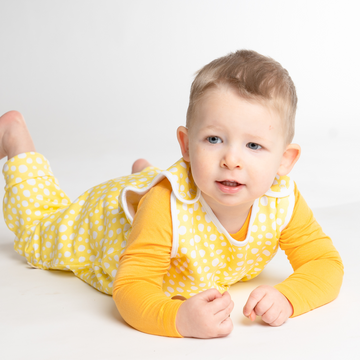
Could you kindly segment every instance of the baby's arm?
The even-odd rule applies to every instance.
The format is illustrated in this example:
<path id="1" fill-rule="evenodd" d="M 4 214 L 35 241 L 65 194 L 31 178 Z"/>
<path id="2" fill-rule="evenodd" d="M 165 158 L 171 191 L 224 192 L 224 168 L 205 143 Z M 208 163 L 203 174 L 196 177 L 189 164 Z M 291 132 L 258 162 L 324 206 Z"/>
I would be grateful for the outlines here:
<path id="1" fill-rule="evenodd" d="M 172 231 L 170 213 L 170 191 L 164 181 L 144 196 L 139 205 L 133 224 L 133 228 L 129 237 L 127 249 L 120 257 L 119 266 L 113 289 L 113 298 L 122 317 L 131 326 L 141 331 L 156 335 L 179 337 L 182 335 L 177 332 L 175 321 L 177 311 L 183 301 L 178 300 L 170 300 L 162 290 L 163 279 L 167 272 L 170 262 Z"/>
<path id="2" fill-rule="evenodd" d="M 291 317 L 297 316 L 330 302 L 335 299 L 339 292 L 342 283 L 343 273 L 343 267 L 341 259 L 330 238 L 324 234 L 321 228 L 315 219 L 312 212 L 297 189 L 295 187 L 295 195 L 296 199 L 294 211 L 292 218 L 289 224 L 283 231 L 280 238 L 280 246 L 285 252 L 294 270 L 293 274 L 281 283 L 275 286 L 274 289 L 282 294 L 283 298 L 287 299 L 292 306 L 293 310 Z M 243 314 L 248 315 L 248 309 L 247 307 Z"/>
<path id="3" fill-rule="evenodd" d="M 169 299 L 162 291 L 163 279 L 166 275 L 170 262 L 170 256 L 172 244 L 172 233 L 170 209 L 170 196 L 171 190 L 167 181 L 165 180 L 152 189 L 143 199 L 139 205 L 134 221 L 132 231 L 129 237 L 129 245 L 120 258 L 119 268 L 114 284 L 113 297 L 120 313 L 126 322 L 138 330 L 155 335 L 179 337 L 197 337 L 202 338 L 226 336 L 232 329 L 232 323 L 229 315 L 233 308 L 233 302 L 227 292 L 222 295 L 215 289 L 205 291 L 185 301 Z"/>

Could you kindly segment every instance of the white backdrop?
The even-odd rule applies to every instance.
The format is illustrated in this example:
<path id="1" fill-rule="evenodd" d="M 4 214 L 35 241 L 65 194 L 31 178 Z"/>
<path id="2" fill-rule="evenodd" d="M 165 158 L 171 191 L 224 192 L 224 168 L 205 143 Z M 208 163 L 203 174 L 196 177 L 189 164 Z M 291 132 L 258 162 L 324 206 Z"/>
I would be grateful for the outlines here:
<path id="1" fill-rule="evenodd" d="M 72 199 L 87 188 L 107 179 L 128 173 L 134 158 L 146 156 L 157 166 L 167 167 L 181 157 L 175 134 L 177 126 L 184 124 L 190 86 L 195 71 L 213 59 L 241 48 L 252 49 L 276 59 L 289 71 L 296 85 L 299 99 L 296 139 L 303 149 L 302 158 L 292 173 L 307 201 L 313 207 L 321 207 L 360 200 L 360 193 L 355 191 L 360 175 L 358 155 L 360 155 L 359 124 L 360 113 L 358 104 L 360 75 L 358 38 L 360 31 L 355 1 L 256 1 L 226 0 L 220 1 L 198 0 L 167 1 L 163 0 L 142 1 L 36 0 L 1 0 L 0 5 L 0 113 L 15 109 L 23 113 L 34 138 L 37 149 L 48 157 L 65 191 L 72 181 L 68 193 Z"/>

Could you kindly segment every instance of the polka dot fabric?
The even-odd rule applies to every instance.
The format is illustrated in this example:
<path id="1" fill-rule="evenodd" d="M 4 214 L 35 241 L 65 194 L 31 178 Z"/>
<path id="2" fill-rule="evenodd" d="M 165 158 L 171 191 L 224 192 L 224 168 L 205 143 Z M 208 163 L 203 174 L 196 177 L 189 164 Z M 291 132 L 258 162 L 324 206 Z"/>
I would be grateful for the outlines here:
<path id="1" fill-rule="evenodd" d="M 127 185 L 135 186 L 140 189 L 147 186 L 160 171 L 150 167 L 143 172 L 129 176 L 117 178 L 103 183 L 88 190 L 72 203 L 58 185 L 58 181 L 54 177 L 48 162 L 40 153 L 25 153 L 14 157 L 4 164 L 3 173 L 6 181 L 5 194 L 3 205 L 6 224 L 16 235 L 14 247 L 17 252 L 25 257 L 29 263 L 38 268 L 71 271 L 77 276 L 98 290 L 108 294 L 112 294 L 112 284 L 118 268 L 119 256 L 126 247 L 131 226 L 118 199 L 121 190 Z"/>
<path id="2" fill-rule="evenodd" d="M 222 292 L 226 291 L 231 285 L 239 281 L 246 281 L 258 275 L 275 254 L 278 248 L 278 242 L 282 229 L 287 225 L 292 213 L 295 199 L 291 186 L 291 180 L 287 177 L 278 177 L 277 182 L 285 185 L 280 188 L 277 183 L 268 192 L 276 196 L 265 195 L 254 202 L 247 236 L 244 241 L 238 241 L 232 238 L 219 222 L 215 215 L 202 197 L 198 201 L 188 204 L 184 203 L 180 197 L 172 196 L 173 228 L 178 230 L 174 231 L 173 246 L 173 256 L 170 267 L 163 280 L 163 289 L 166 295 L 170 297 L 181 295 L 187 298 L 209 288 L 215 288 Z M 185 180 L 180 185 L 186 193 L 187 191 L 186 183 L 192 183 Z M 179 173 L 183 172 L 182 168 L 178 167 Z M 174 176 L 178 173 L 173 171 Z"/>
<path id="3" fill-rule="evenodd" d="M 202 197 L 192 178 L 189 164 L 181 159 L 166 171 L 150 167 L 139 173 L 113 179 L 91 188 L 72 202 L 60 188 L 47 160 L 39 153 L 27 153 L 16 156 L 4 164 L 3 172 L 6 182 L 4 202 L 4 215 L 7 225 L 16 235 L 14 247 L 17 252 L 25 257 L 30 264 L 38 268 L 71 271 L 78 277 L 100 291 L 111 295 L 113 280 L 117 272 L 119 257 L 127 247 L 127 240 L 131 230 L 132 216 L 126 201 L 128 191 L 142 195 L 166 176 L 172 185 L 171 207 L 173 226 L 173 244 L 171 264 L 163 282 L 163 290 L 168 297 L 178 295 L 189 297 L 213 286 L 223 292 L 232 284 L 240 280 L 246 281 L 258 275 L 276 252 L 281 231 L 286 225 L 291 217 L 294 200 L 291 180 L 286 177 L 277 178 L 268 193 L 254 202 L 247 238 L 241 242 L 235 240 L 226 232 Z"/>

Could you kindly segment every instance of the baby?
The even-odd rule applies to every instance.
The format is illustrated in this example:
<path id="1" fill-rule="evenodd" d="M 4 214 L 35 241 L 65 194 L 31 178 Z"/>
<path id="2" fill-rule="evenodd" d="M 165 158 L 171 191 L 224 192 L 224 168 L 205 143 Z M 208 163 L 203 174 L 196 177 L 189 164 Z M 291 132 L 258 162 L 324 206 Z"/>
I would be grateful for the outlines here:
<path id="1" fill-rule="evenodd" d="M 144 158 L 134 162 L 132 174 L 111 180 L 90 189 L 72 203 L 59 187 L 47 160 L 36 150 L 21 114 L 12 110 L 0 117 L 0 157 L 9 157 L 3 169 L 5 179 L 4 216 L 7 225 L 15 234 L 15 249 L 35 268 L 71 271 L 78 277 L 100 291 L 112 295 L 122 317 L 133 327 L 144 332 L 163 336 L 209 338 L 227 336 L 234 326 L 230 317 L 234 304 L 227 289 L 237 281 L 247 281 L 257 276 L 280 248 L 284 250 L 294 270 L 291 276 L 276 286 L 262 285 L 252 291 L 243 309 L 244 315 L 253 320 L 259 315 L 268 325 L 279 326 L 289 318 L 300 315 L 335 299 L 341 287 L 343 272 L 342 262 L 329 237 L 324 234 L 293 181 L 287 175 L 300 157 L 300 147 L 292 143 L 297 99 L 294 85 L 286 70 L 278 62 L 252 51 L 243 50 L 212 61 L 200 70 L 192 84 L 186 126 L 180 126 L 176 132 L 183 157 L 165 171 L 152 167 Z"/>

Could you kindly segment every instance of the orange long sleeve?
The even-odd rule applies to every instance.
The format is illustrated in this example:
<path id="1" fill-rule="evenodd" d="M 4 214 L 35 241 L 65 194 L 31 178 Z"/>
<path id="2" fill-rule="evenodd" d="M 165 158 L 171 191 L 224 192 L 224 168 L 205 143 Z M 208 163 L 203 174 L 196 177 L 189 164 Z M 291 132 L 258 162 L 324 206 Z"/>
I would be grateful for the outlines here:
<path id="1" fill-rule="evenodd" d="M 155 335 L 181 337 L 176 328 L 175 321 L 177 311 L 181 304 L 182 300 L 170 300 L 162 291 L 163 278 L 169 266 L 172 242 L 172 231 L 170 205 L 171 188 L 167 180 L 163 180 L 141 199 L 133 223 L 133 227 L 129 239 L 129 245 L 120 258 L 120 263 L 113 287 L 113 297 L 120 314 L 126 322 L 138 330 Z"/>
<path id="2" fill-rule="evenodd" d="M 140 202 L 134 219 L 132 231 L 129 238 L 129 245 L 120 258 L 120 263 L 113 289 L 113 298 L 120 313 L 126 322 L 138 330 L 151 334 L 176 337 L 181 337 L 176 328 L 176 315 L 182 301 L 169 299 L 162 291 L 162 282 L 170 263 L 172 231 L 170 205 L 171 188 L 167 180 L 163 180 L 146 194 Z M 332 301 L 338 294 L 341 284 L 343 272 L 341 260 L 330 239 L 322 231 L 306 203 L 296 188 L 295 192 L 296 200 L 293 216 L 287 228 L 283 230 L 280 239 L 280 246 L 286 253 L 290 262 L 294 269 L 294 274 L 275 287 L 289 299 L 294 309 L 293 317 Z M 249 221 L 249 217 L 241 230 L 232 236 L 238 240 L 244 240 Z"/>
<path id="3" fill-rule="evenodd" d="M 295 197 L 295 206 L 292 218 L 288 226 L 283 231 L 279 240 L 281 249 L 285 251 L 288 259 L 292 266 L 294 272 L 290 277 L 274 287 L 288 298 L 294 309 L 293 317 L 297 316 L 330 302 L 336 298 L 340 290 L 344 273 L 342 261 L 330 238 L 323 232 L 320 226 L 315 219 L 312 212 L 301 195 L 296 188 Z"/>

